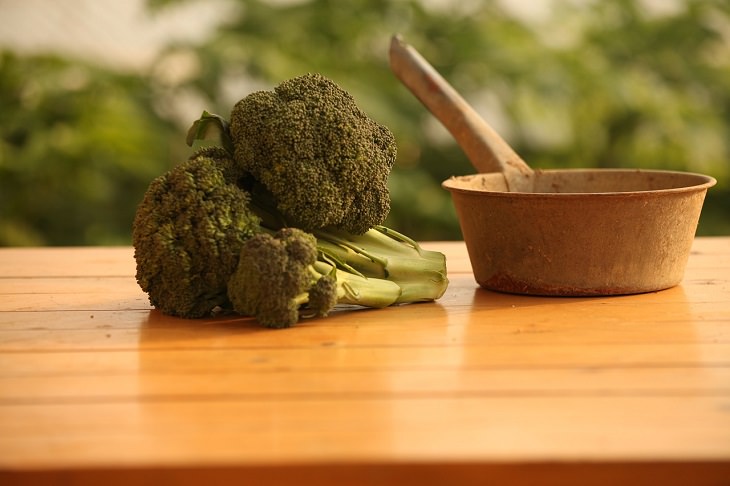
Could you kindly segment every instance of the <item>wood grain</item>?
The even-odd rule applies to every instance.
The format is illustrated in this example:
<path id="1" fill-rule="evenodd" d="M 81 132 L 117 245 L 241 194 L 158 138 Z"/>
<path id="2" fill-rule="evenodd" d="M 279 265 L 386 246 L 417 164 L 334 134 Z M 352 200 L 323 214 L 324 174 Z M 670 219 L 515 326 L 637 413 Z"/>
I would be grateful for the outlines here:
<path id="1" fill-rule="evenodd" d="M 134 262 L 131 248 L 0 248 L 0 483 L 150 484 L 173 480 L 178 484 L 225 483 L 246 478 L 253 484 L 406 484 L 484 484 L 486 479 L 513 484 L 609 484 L 653 481 L 662 484 L 727 484 L 730 477 L 730 238 L 697 238 L 682 285 L 658 293 L 604 298 L 546 298 L 499 294 L 476 287 L 462 242 L 432 242 L 425 246 L 447 253 L 451 284 L 441 301 L 376 310 L 344 309 L 325 319 L 307 320 L 288 330 L 264 330 L 248 317 L 191 320 L 169 318 L 152 309 L 134 279 Z"/>

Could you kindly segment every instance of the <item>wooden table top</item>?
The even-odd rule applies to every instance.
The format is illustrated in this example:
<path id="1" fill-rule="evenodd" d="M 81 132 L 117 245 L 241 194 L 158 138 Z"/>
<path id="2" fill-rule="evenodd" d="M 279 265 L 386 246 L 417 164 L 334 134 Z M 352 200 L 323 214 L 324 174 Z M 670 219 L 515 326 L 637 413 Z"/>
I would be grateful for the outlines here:
<path id="1" fill-rule="evenodd" d="M 132 248 L 0 248 L 0 485 L 72 482 L 76 484 L 150 484 L 173 478 L 177 484 L 263 484 L 378 484 L 527 484 L 730 484 L 730 237 L 697 238 L 681 286 L 643 295 L 597 298 L 547 298 L 499 294 L 476 287 L 463 242 L 427 243 L 423 245 L 446 253 L 451 284 L 441 301 L 375 310 L 340 311 L 325 319 L 305 321 L 287 330 L 265 330 L 246 318 L 187 320 L 166 317 L 151 308 L 135 281 Z"/>

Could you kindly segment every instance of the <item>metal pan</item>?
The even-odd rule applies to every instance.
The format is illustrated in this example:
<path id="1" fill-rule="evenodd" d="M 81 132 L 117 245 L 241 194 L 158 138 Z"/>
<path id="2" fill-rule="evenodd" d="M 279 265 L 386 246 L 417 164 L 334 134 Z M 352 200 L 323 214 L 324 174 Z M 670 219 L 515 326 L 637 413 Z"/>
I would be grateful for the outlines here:
<path id="1" fill-rule="evenodd" d="M 479 174 L 451 178 L 442 185 L 451 193 L 477 283 L 487 289 L 520 294 L 574 296 L 630 294 L 662 290 L 676 285 L 682 280 L 707 190 L 717 181 L 706 175 L 670 171 L 602 169 L 532 170 L 514 151 L 416 51 L 396 36 L 391 40 L 390 61 L 393 72 L 454 136 Z"/>

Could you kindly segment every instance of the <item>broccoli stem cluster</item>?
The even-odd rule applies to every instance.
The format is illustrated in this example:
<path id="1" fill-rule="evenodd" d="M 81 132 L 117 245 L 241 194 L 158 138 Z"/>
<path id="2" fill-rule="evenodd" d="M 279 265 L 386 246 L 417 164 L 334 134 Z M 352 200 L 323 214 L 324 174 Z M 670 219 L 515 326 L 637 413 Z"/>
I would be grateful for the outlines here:
<path id="1" fill-rule="evenodd" d="M 136 212 L 132 235 L 137 265 L 137 280 L 155 307 L 170 315 L 195 318 L 226 311 L 255 317 L 264 326 L 275 328 L 289 327 L 304 317 L 325 317 L 339 304 L 378 308 L 441 298 L 448 284 L 444 254 L 423 249 L 412 239 L 381 224 L 389 210 L 389 196 L 385 184 L 396 153 L 394 140 L 388 129 L 374 122 L 356 107 L 351 96 L 325 77 L 312 74 L 286 81 L 272 92 L 253 92 L 234 106 L 230 123 L 224 118 L 205 111 L 188 132 L 188 145 L 213 141 L 216 145 L 198 149 L 191 158 L 154 180 Z"/>
<path id="2" fill-rule="evenodd" d="M 251 238 L 242 246 L 238 266 L 228 282 L 228 293 L 234 310 L 242 314 L 256 316 L 260 323 L 268 327 L 287 327 L 297 322 L 301 316 L 326 316 L 337 304 L 347 304 L 378 308 L 398 303 L 403 293 L 399 284 L 386 278 L 369 277 L 343 266 L 320 251 L 313 235 L 297 228 L 285 227 L 274 233 L 260 233 Z"/>
<path id="3" fill-rule="evenodd" d="M 255 235 L 242 245 L 238 265 L 228 283 L 228 295 L 236 312 L 256 316 L 261 323 L 269 327 L 287 327 L 297 322 L 299 317 L 326 316 L 338 303 L 375 308 L 381 308 L 396 304 L 436 300 L 443 294 L 447 285 L 444 255 L 438 252 L 424 250 L 414 241 L 381 225 L 369 230 L 363 235 L 357 235 L 320 231 L 313 234 L 291 227 L 284 227 L 273 233 L 266 232 Z"/>

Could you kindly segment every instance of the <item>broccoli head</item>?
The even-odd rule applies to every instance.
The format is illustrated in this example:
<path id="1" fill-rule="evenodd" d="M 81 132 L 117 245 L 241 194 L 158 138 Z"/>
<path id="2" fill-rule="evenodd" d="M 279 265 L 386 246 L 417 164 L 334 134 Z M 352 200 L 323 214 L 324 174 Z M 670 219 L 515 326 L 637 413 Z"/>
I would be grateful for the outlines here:
<path id="1" fill-rule="evenodd" d="M 228 279 L 235 269 L 243 242 L 259 231 L 259 218 L 250 210 L 248 194 L 234 183 L 240 176 L 239 169 L 225 150 L 218 148 L 206 148 L 195 153 L 191 158 L 152 181 L 136 211 L 132 231 L 132 237 L 137 268 L 136 277 L 141 288 L 148 293 L 151 304 L 166 314 L 191 318 L 209 316 L 216 308 L 229 306 L 226 289 Z"/>
<path id="2" fill-rule="evenodd" d="M 275 234 L 261 233 L 248 240 L 241 249 L 237 269 L 233 274 L 228 284 L 229 297 L 235 310 L 244 315 L 255 316 L 260 323 L 268 327 L 287 327 L 297 322 L 299 318 L 299 307 L 315 279 L 309 268 L 317 258 L 316 242 L 312 235 L 292 228 L 283 228 Z"/>
<path id="3" fill-rule="evenodd" d="M 303 317 L 325 316 L 340 303 L 375 308 L 397 304 L 435 300 L 442 296 L 448 284 L 444 254 L 425 250 L 410 238 L 381 225 L 389 213 L 388 178 L 397 153 L 393 133 L 364 115 L 349 94 L 322 75 L 311 74 L 287 80 L 271 91 L 257 91 L 235 104 L 229 121 L 206 110 L 187 132 L 188 145 L 202 140 L 222 145 L 198 150 L 192 158 L 152 182 L 134 217 L 133 232 L 138 283 L 149 295 L 152 304 L 166 314 L 190 318 L 208 316 L 218 307 L 253 317 L 267 327 L 289 327 Z"/>
<path id="4" fill-rule="evenodd" d="M 261 232 L 243 243 L 237 268 L 228 282 L 228 295 L 236 312 L 255 317 L 260 324 L 272 328 L 288 327 L 296 323 L 300 317 L 325 316 L 338 304 L 351 304 L 372 307 L 383 307 L 396 303 L 401 295 L 401 288 L 395 283 L 385 279 L 367 278 L 360 274 L 337 268 L 336 263 L 327 259 L 318 250 L 317 241 L 313 235 L 297 228 L 285 227 L 273 234 Z"/>
<path id="5" fill-rule="evenodd" d="M 391 209 L 387 181 L 396 157 L 395 138 L 388 128 L 375 122 L 359 109 L 352 96 L 332 81 L 319 74 L 307 74 L 283 82 L 272 91 L 258 91 L 250 94 L 235 104 L 232 110 L 229 130 L 236 161 L 272 194 L 277 208 L 293 225 L 309 231 L 330 226 L 338 227 L 354 234 L 361 234 L 384 221 Z"/>

